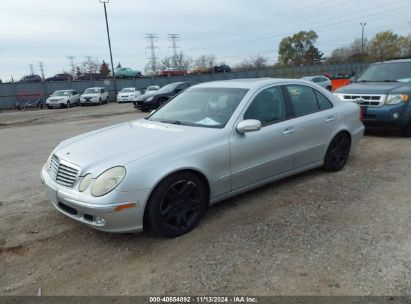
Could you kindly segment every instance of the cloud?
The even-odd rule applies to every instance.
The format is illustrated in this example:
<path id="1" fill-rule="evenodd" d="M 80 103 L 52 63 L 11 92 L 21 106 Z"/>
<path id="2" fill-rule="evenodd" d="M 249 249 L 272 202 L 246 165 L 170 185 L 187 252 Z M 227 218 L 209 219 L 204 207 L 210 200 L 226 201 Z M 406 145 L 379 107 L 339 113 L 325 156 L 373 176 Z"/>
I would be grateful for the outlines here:
<path id="1" fill-rule="evenodd" d="M 337 47 L 347 45 L 360 35 L 359 21 L 367 21 L 366 35 L 369 37 L 377 32 L 389 28 L 401 34 L 410 33 L 411 25 L 407 25 L 411 11 L 408 0 L 389 1 L 355 0 L 335 0 L 327 2 L 314 0 L 304 2 L 295 0 L 258 0 L 254 1 L 242 0 L 158 0 L 146 1 L 124 0 L 111 0 L 107 6 L 112 42 L 114 62 L 142 70 L 147 62 L 147 42 L 144 37 L 145 33 L 151 32 L 159 34 L 157 55 L 162 57 L 170 53 L 170 42 L 167 38 L 167 33 L 176 33 L 181 35 L 179 45 L 184 52 L 191 56 L 197 56 L 201 54 L 215 54 L 220 60 L 229 63 L 236 63 L 247 57 L 259 54 L 269 57 L 273 62 L 276 58 L 278 45 L 282 37 L 303 30 L 313 29 L 319 34 L 318 47 L 326 53 Z M 74 55 L 79 62 L 86 56 L 109 60 L 103 5 L 97 0 L 73 0 L 69 1 L 41 0 L 32 1 L 22 0 L 2 0 L 2 8 L 0 12 L 2 27 L 0 38 L 0 79 L 8 80 L 11 74 L 18 78 L 29 72 L 28 64 L 44 61 L 47 76 L 68 69 L 69 63 L 65 56 Z"/>

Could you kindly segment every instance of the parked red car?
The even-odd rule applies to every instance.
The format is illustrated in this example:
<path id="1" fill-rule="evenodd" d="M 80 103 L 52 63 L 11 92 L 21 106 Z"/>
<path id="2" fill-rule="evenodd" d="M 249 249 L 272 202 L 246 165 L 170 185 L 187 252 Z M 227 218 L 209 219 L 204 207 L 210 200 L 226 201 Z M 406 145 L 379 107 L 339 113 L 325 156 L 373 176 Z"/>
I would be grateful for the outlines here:
<path id="1" fill-rule="evenodd" d="M 158 76 L 179 76 L 186 75 L 187 73 L 187 71 L 183 70 L 179 70 L 175 68 L 165 68 L 167 69 L 158 72 L 157 75 Z"/>

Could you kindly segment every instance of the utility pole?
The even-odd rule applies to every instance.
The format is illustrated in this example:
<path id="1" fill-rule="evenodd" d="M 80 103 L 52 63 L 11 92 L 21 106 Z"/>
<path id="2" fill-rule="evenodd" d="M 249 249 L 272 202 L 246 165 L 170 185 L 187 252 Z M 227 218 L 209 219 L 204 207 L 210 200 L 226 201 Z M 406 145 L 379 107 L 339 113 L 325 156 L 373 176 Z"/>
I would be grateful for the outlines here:
<path id="1" fill-rule="evenodd" d="M 69 60 L 70 60 L 71 72 L 72 76 L 75 76 L 75 70 L 74 59 L 77 57 L 73 56 L 69 56 L 65 57 Z"/>
<path id="2" fill-rule="evenodd" d="M 364 61 L 364 32 L 366 24 L 365 21 L 364 23 L 360 23 L 360 24 L 362 28 L 361 49 L 361 63 L 365 62 Z"/>
<path id="3" fill-rule="evenodd" d="M 106 3 L 109 3 L 109 0 L 99 0 L 100 3 L 103 3 L 104 7 L 105 18 L 106 24 L 107 35 L 109 48 L 111 65 L 112 70 L 112 74 L 113 82 L 114 86 L 115 96 L 117 96 L 117 88 L 115 76 L 114 71 L 113 57 L 112 54 L 110 37 L 108 21 L 106 6 Z"/>
<path id="4" fill-rule="evenodd" d="M 30 75 L 34 75 L 34 65 L 33 64 L 29 64 L 30 71 Z"/>
<path id="5" fill-rule="evenodd" d="M 178 57 L 177 50 L 179 47 L 177 45 L 177 41 L 181 40 L 180 39 L 180 35 L 178 34 L 168 34 L 168 39 L 172 42 L 172 46 L 171 47 L 169 47 L 173 49 L 174 67 L 177 68 L 177 59 Z"/>
<path id="6" fill-rule="evenodd" d="M 158 58 L 156 57 L 155 50 L 159 48 L 155 46 L 154 42 L 158 39 L 158 35 L 153 33 L 147 33 L 146 35 L 145 33 L 145 38 L 148 39 L 149 42 L 149 46 L 145 48 L 148 49 L 150 49 L 150 56 L 148 59 L 150 60 L 152 73 L 154 75 L 157 69 L 157 62 Z"/>
<path id="7" fill-rule="evenodd" d="M 43 80 L 45 79 L 44 68 L 44 63 L 42 62 L 38 62 L 41 74 L 41 76 Z"/>

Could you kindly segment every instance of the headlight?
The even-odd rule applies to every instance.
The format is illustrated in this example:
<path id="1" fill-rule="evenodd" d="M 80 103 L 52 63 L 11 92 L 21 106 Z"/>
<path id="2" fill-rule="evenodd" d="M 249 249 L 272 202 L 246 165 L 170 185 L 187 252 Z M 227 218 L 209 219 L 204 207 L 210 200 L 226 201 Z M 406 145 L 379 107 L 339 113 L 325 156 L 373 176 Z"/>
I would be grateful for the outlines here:
<path id="1" fill-rule="evenodd" d="M 90 174 L 88 174 L 84 176 L 81 181 L 78 188 L 79 191 L 82 192 L 86 190 L 90 184 L 92 180 L 92 175 Z"/>
<path id="2" fill-rule="evenodd" d="M 102 196 L 108 193 L 117 187 L 122 181 L 126 174 L 126 168 L 118 166 L 120 167 L 114 167 L 107 170 L 97 177 L 93 184 L 91 188 L 91 194 L 97 197 Z"/>
<path id="3" fill-rule="evenodd" d="M 147 98 L 146 101 L 148 101 L 148 102 L 153 100 L 154 98 L 154 96 L 151 96 Z"/>
<path id="4" fill-rule="evenodd" d="M 391 94 L 393 95 L 388 95 L 388 96 L 385 103 L 388 105 L 394 105 L 398 104 L 402 102 L 407 102 L 409 98 L 410 97 L 406 94 Z"/>
<path id="5" fill-rule="evenodd" d="M 52 156 L 53 154 L 51 153 L 46 162 L 45 167 L 48 172 L 50 169 Z"/>
<path id="6" fill-rule="evenodd" d="M 335 96 L 340 99 L 342 100 L 343 98 L 343 94 L 341 93 L 333 93 L 334 95 Z"/>

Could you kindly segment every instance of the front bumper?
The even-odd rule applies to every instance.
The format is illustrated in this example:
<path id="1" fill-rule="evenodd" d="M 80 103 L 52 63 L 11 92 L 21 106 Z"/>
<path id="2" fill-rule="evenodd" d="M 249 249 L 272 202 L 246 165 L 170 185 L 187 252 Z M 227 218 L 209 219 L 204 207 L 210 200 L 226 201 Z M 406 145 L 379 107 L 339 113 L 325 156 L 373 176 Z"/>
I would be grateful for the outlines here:
<path id="1" fill-rule="evenodd" d="M 99 98 L 80 98 L 80 103 L 83 104 L 99 104 Z"/>
<path id="2" fill-rule="evenodd" d="M 147 110 L 157 109 L 158 108 L 157 104 L 157 100 L 155 99 L 148 101 L 135 101 L 134 103 L 134 107 L 137 109 L 144 110 L 148 111 Z"/>
<path id="3" fill-rule="evenodd" d="M 408 106 L 405 104 L 400 104 L 398 105 L 385 105 L 381 107 L 362 107 L 363 115 L 363 122 L 367 130 L 368 129 L 402 130 L 406 128 L 411 119 L 411 111 L 408 110 Z"/>
<path id="4" fill-rule="evenodd" d="M 132 97 L 117 97 L 117 100 L 119 103 L 124 102 L 133 102 L 134 100 L 134 98 Z"/>
<path id="5" fill-rule="evenodd" d="M 73 188 L 67 188 L 58 184 L 51 179 L 46 169 L 43 167 L 41 174 L 41 179 L 46 189 L 47 197 L 58 211 L 71 218 L 98 230 L 115 233 L 122 233 L 139 232 L 143 230 L 143 225 L 144 209 L 149 193 L 149 189 L 129 192 L 123 192 L 115 190 L 105 196 L 97 198 L 79 192 Z M 121 211 L 115 211 L 116 207 L 123 205 L 128 203 L 135 203 L 136 207 L 125 209 Z"/>

